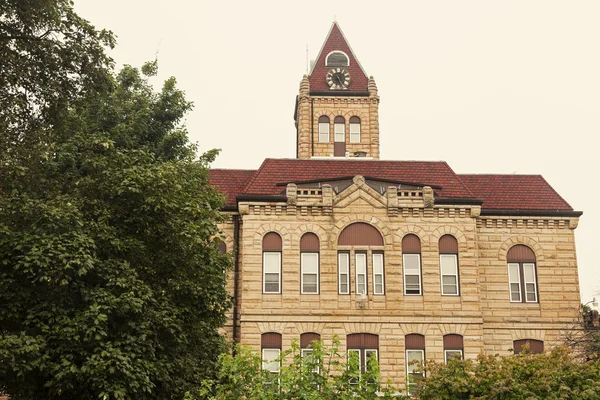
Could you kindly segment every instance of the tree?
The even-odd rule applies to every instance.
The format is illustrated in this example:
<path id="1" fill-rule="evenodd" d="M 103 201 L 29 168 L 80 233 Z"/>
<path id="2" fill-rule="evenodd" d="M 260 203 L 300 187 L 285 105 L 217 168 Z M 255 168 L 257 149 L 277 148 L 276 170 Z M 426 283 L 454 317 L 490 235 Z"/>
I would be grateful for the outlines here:
<path id="1" fill-rule="evenodd" d="M 447 365 L 429 361 L 425 367 L 428 377 L 419 382 L 415 397 L 421 400 L 438 399 L 456 400 L 463 399 L 600 399 L 600 362 L 579 363 L 567 348 L 559 347 L 541 354 L 531 354 L 526 351 L 518 355 L 502 356 L 488 356 L 480 355 L 477 360 L 449 360 Z"/>
<path id="2" fill-rule="evenodd" d="M 103 48 L 114 40 L 109 33 L 97 31 L 74 13 L 69 1 L 33 0 L 0 0 L 1 75 L 8 78 L 0 83 L 0 131 L 9 139 L 0 150 L 0 371 L 0 392 L 8 392 L 13 399 L 182 399 L 184 392 L 210 376 L 219 355 L 226 347 L 218 331 L 231 304 L 225 289 L 225 273 L 232 260 L 216 248 L 222 198 L 208 182 L 208 164 L 216 157 L 216 150 L 196 158 L 196 148 L 189 144 L 180 120 L 192 107 L 171 77 L 157 94 L 147 80 L 156 72 L 156 62 L 146 64 L 141 71 L 128 66 L 115 75 Z"/>
<path id="3" fill-rule="evenodd" d="M 278 360 L 282 366 L 278 374 L 273 374 L 263 369 L 261 357 L 247 347 L 237 346 L 235 355 L 227 353 L 220 356 L 218 376 L 216 380 L 206 380 L 200 388 L 188 394 L 187 400 L 209 399 L 214 400 L 260 399 L 264 400 L 287 399 L 321 400 L 380 399 L 401 399 L 405 397 L 396 392 L 389 382 L 385 385 L 380 385 L 380 374 L 377 360 L 374 356 L 369 359 L 367 369 L 361 373 L 360 362 L 356 353 L 350 353 L 349 359 L 339 351 L 340 341 L 334 337 L 331 347 L 326 347 L 322 341 L 314 341 L 311 345 L 312 351 L 309 356 L 303 357 L 297 340 L 293 341 L 291 347 L 283 353 Z"/>

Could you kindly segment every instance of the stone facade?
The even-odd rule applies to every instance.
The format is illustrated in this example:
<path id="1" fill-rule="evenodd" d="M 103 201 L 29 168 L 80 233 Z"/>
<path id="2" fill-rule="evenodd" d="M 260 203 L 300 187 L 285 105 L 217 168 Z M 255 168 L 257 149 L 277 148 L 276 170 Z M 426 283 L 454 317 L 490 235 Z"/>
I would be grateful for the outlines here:
<path id="1" fill-rule="evenodd" d="M 379 335 L 379 357 L 383 380 L 389 378 L 401 386 L 406 377 L 404 335 L 417 333 L 425 336 L 425 354 L 427 359 L 444 360 L 443 335 L 460 334 L 464 341 L 464 358 L 474 358 L 479 354 L 508 354 L 515 339 L 539 339 L 549 347 L 559 342 L 561 331 L 578 316 L 579 293 L 573 231 L 577 224 L 577 217 L 482 217 L 480 205 L 433 204 L 427 194 L 430 188 L 408 192 L 408 196 L 401 196 L 393 185 L 382 195 L 367 184 L 362 176 L 357 176 L 349 187 L 337 194 L 326 184 L 319 190 L 303 190 L 290 183 L 286 202 L 239 202 L 240 233 L 239 252 L 238 333 L 240 342 L 260 351 L 262 333 L 273 332 L 282 333 L 282 347 L 286 348 L 303 333 L 316 332 L 327 344 L 336 334 L 344 346 L 346 335 L 354 333 L 369 333 Z M 360 298 L 353 289 L 350 295 L 338 293 L 338 250 L 382 251 L 385 257 L 385 295 L 374 295 L 370 289 L 366 306 L 359 307 Z M 515 244 L 523 244 L 535 251 L 539 301 L 531 303 L 512 303 L 509 296 L 507 252 Z M 301 294 L 300 267 L 300 239 L 307 231 L 316 234 L 320 242 L 319 294 Z M 416 234 L 421 242 L 422 278 L 423 291 L 421 296 L 404 295 L 402 258 L 402 238 L 408 234 Z M 460 296 L 441 295 L 439 239 L 448 233 L 458 241 Z M 281 294 L 263 293 L 263 236 L 276 231 L 282 238 Z M 364 222 L 376 228 L 383 237 L 384 246 L 339 246 L 338 239 L 343 229 L 355 222 Z M 232 223 L 221 226 L 228 238 L 234 236 Z M 355 285 L 354 263 L 351 258 L 350 287 Z"/>

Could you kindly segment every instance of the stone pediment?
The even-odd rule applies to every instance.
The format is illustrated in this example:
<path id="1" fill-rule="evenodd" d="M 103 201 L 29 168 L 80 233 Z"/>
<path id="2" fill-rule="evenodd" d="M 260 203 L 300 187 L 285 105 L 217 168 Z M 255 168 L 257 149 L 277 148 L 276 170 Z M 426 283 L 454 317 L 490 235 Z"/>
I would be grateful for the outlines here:
<path id="1" fill-rule="evenodd" d="M 333 206 L 337 208 L 343 208 L 350 207 L 354 205 L 363 206 L 367 204 L 375 208 L 387 208 L 387 200 L 385 196 L 374 189 L 368 184 L 363 176 L 357 175 L 352 179 L 352 184 L 335 195 L 333 199 Z"/>

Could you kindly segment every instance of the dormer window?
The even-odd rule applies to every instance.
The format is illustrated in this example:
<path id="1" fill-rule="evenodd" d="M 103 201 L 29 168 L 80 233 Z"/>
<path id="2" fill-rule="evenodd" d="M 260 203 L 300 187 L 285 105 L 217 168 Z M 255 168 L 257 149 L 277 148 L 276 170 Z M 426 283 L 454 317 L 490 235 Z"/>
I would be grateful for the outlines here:
<path id="1" fill-rule="evenodd" d="M 331 67 L 348 67 L 349 65 L 349 59 L 347 55 L 343 52 L 339 51 L 333 51 L 327 55 L 325 65 Z"/>

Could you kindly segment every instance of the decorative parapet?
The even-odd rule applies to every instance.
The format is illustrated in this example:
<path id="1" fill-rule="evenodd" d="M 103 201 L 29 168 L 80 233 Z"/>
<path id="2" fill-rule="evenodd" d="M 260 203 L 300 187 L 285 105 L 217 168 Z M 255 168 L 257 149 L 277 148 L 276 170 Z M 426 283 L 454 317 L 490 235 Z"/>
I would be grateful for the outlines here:
<path id="1" fill-rule="evenodd" d="M 287 203 L 290 205 L 297 205 L 298 195 L 297 185 L 293 183 L 289 183 L 286 188 Z"/>
<path id="2" fill-rule="evenodd" d="M 398 190 L 396 186 L 389 186 L 387 189 L 386 194 L 387 198 L 388 214 L 391 215 L 397 215 L 398 213 Z"/>
<path id="3" fill-rule="evenodd" d="M 372 75 L 371 77 L 370 75 L 368 83 L 369 96 L 372 98 L 380 99 L 379 98 L 378 93 L 378 89 L 374 79 Z"/>
<path id="4" fill-rule="evenodd" d="M 307 75 L 304 75 L 301 82 L 300 87 L 299 94 L 300 98 L 308 98 L 310 91 L 310 85 L 309 80 Z"/>
<path id="5" fill-rule="evenodd" d="M 434 194 L 433 190 L 430 186 L 427 186 L 423 187 L 422 193 L 424 205 L 425 208 L 432 208 L 434 205 Z"/>

